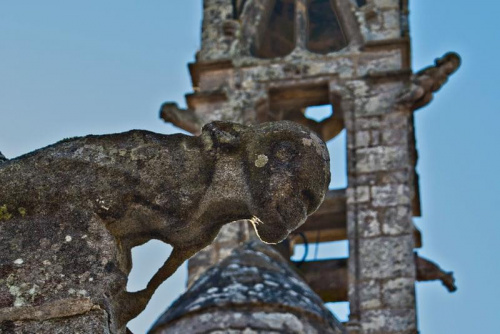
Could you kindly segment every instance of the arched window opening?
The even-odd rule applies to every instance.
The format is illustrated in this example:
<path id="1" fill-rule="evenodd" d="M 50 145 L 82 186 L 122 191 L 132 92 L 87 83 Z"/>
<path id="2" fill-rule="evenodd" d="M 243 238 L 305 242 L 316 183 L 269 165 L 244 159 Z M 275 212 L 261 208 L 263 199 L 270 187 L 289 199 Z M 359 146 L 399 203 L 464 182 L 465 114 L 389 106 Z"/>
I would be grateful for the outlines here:
<path id="1" fill-rule="evenodd" d="M 265 28 L 260 31 L 251 49 L 252 56 L 253 55 L 260 58 L 273 58 L 285 56 L 292 52 L 295 47 L 295 0 L 276 0 L 273 10 L 267 22 L 265 24 L 264 22 Z"/>
<path id="2" fill-rule="evenodd" d="M 316 53 L 324 54 L 337 51 L 347 46 L 347 40 L 343 32 L 339 21 L 331 0 L 310 0 L 308 6 L 308 15 L 309 19 L 308 32 L 307 49 Z"/>

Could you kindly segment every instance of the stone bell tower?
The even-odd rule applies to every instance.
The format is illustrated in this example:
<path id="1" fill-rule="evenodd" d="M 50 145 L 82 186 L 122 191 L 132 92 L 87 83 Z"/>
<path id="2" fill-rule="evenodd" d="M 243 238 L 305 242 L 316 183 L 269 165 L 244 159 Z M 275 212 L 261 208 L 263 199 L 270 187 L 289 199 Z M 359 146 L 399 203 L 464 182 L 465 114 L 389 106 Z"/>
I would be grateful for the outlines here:
<path id="1" fill-rule="evenodd" d="M 349 245 L 349 258 L 307 262 L 297 270 L 313 290 L 326 302 L 350 301 L 350 317 L 345 326 L 347 333 L 417 333 L 415 294 L 415 281 L 440 279 L 450 291 L 455 289 L 452 274 L 441 271 L 434 263 L 417 256 L 415 249 L 421 247 L 421 236 L 411 218 L 420 215 L 418 176 L 415 171 L 417 159 L 414 131 L 413 112 L 427 104 L 460 64 L 458 55 L 449 53 L 436 60 L 434 65 L 417 72 L 411 69 L 411 52 L 408 19 L 408 0 L 205 0 L 201 44 L 195 63 L 189 64 L 194 93 L 186 95 L 188 109 L 180 109 L 173 102 L 162 105 L 161 116 L 164 120 L 197 135 L 205 123 L 214 120 L 228 120 L 248 124 L 278 120 L 292 120 L 308 126 L 325 141 L 331 140 L 345 128 L 347 136 L 347 165 L 348 185 L 346 189 L 330 191 L 323 205 L 300 229 L 303 236 L 313 241 L 318 234 L 320 242 L 348 239 Z M 225 258 L 240 243 L 250 238 L 251 232 L 244 221 L 223 230 L 214 244 L 198 254 L 189 263 L 190 284 L 204 273 L 207 268 Z M 332 105 L 333 114 L 319 122 L 306 117 L 305 108 L 320 105 Z"/>

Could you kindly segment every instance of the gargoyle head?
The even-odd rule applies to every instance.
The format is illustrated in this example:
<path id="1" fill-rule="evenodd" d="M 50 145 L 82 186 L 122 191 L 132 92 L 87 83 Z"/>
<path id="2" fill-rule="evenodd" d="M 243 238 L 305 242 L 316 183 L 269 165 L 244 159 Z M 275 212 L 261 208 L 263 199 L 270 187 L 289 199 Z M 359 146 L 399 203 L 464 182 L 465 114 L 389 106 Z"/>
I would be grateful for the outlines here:
<path id="1" fill-rule="evenodd" d="M 259 237 L 264 241 L 270 243 L 276 243 L 282 241 L 291 232 L 304 223 L 308 215 L 312 214 L 322 203 L 330 181 L 330 172 L 329 155 L 325 144 L 319 137 L 304 127 L 294 122 L 283 121 L 262 124 L 245 133 L 243 141 L 247 143 L 246 147 L 249 184 L 253 202 L 252 213 L 257 219 L 253 219 L 254 227 Z"/>
<path id="2" fill-rule="evenodd" d="M 314 212 L 322 202 L 330 181 L 329 156 L 326 146 L 320 138 L 302 125 L 288 121 L 282 121 L 262 124 L 250 127 L 224 122 L 213 122 L 204 127 L 202 137 L 207 147 L 225 154 L 237 154 L 243 162 L 242 167 L 246 185 L 245 203 L 252 218 L 252 222 L 258 235 L 262 241 L 269 243 L 276 243 L 282 241 L 291 232 L 300 226 L 310 214 Z"/>

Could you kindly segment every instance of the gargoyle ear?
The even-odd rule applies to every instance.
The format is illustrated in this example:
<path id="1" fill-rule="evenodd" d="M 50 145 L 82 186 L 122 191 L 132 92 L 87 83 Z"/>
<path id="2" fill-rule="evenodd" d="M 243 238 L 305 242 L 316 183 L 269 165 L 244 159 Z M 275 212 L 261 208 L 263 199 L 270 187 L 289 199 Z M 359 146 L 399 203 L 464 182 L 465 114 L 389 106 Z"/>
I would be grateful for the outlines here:
<path id="1" fill-rule="evenodd" d="M 241 142 L 241 134 L 248 128 L 244 125 L 228 122 L 219 121 L 215 121 L 205 125 L 202 129 L 202 139 L 205 145 L 208 150 L 218 149 L 229 150 L 235 149 L 239 147 Z"/>

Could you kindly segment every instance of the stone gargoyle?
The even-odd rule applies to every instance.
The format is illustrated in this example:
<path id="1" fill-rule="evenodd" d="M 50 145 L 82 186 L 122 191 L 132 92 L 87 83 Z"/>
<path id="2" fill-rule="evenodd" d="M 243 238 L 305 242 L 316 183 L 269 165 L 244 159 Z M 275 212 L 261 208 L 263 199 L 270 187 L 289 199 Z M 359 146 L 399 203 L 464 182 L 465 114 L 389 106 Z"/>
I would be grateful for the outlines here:
<path id="1" fill-rule="evenodd" d="M 427 67 L 412 75 L 411 79 L 411 83 L 408 89 L 400 98 L 400 103 L 404 104 L 413 110 L 416 110 L 429 104 L 432 100 L 436 92 L 441 89 L 451 75 L 457 71 L 461 63 L 461 58 L 456 52 L 449 52 L 440 57 L 435 60 L 435 65 Z"/>
<path id="2" fill-rule="evenodd" d="M 67 139 L 15 159 L 0 162 L 0 307 L 0 321 L 46 320 L 59 316 L 70 316 L 96 309 L 107 311 L 112 332 L 123 332 L 127 322 L 143 310 L 156 288 L 188 258 L 211 243 L 223 225 L 236 220 L 249 219 L 263 242 L 278 243 L 305 221 L 307 215 L 315 211 L 322 201 L 330 180 L 329 158 L 325 143 L 304 127 L 292 122 L 266 123 L 250 127 L 226 122 L 215 122 L 206 125 L 200 136 L 166 135 L 136 130 L 124 133 Z M 146 288 L 137 292 L 126 292 L 127 276 L 131 269 L 131 248 L 156 238 L 173 246 L 172 254 L 149 282 Z"/>

